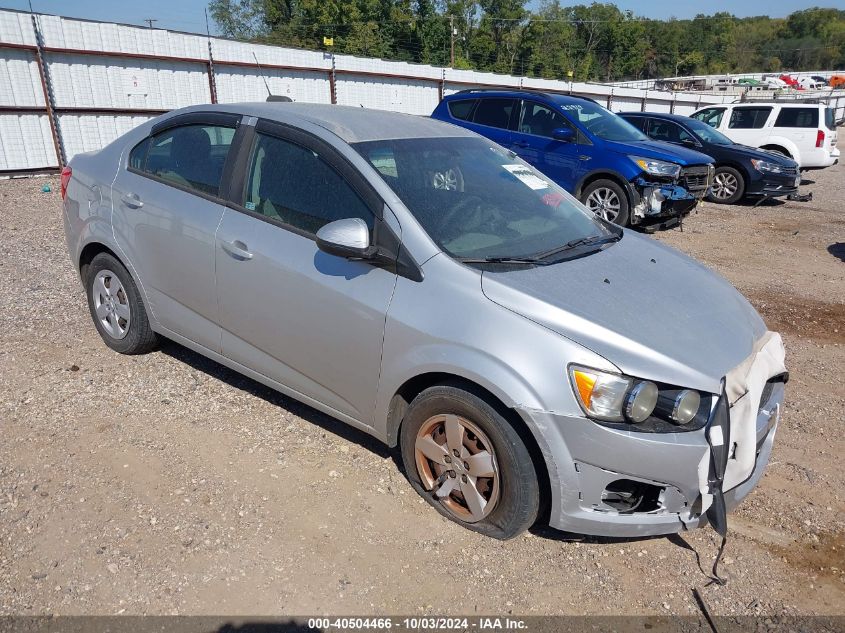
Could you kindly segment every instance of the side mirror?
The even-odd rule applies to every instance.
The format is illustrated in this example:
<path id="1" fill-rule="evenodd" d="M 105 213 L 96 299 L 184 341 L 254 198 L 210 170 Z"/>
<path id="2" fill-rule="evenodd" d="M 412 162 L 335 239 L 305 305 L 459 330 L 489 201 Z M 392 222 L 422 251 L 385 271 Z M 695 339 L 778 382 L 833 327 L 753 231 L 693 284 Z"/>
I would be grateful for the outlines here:
<path id="1" fill-rule="evenodd" d="M 357 258 L 361 259 L 370 257 L 373 253 L 370 243 L 369 227 L 361 218 L 347 218 L 330 222 L 319 229 L 316 234 L 316 244 L 320 250 L 329 254 L 346 258 Z"/>
<path id="2" fill-rule="evenodd" d="M 570 128 L 564 127 L 554 129 L 552 133 L 552 137 L 556 140 L 567 142 L 572 142 L 575 137 L 575 132 Z"/>

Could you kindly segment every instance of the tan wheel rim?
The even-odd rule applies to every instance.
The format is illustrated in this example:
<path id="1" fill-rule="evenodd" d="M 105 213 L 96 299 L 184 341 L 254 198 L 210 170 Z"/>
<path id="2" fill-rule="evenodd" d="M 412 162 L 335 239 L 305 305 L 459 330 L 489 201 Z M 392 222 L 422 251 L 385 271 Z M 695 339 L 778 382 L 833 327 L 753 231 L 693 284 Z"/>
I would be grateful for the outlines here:
<path id="1" fill-rule="evenodd" d="M 493 446 L 486 434 L 475 424 L 463 417 L 452 414 L 443 414 L 430 417 L 421 427 L 415 442 L 415 459 L 417 470 L 424 488 L 432 493 L 448 512 L 461 521 L 473 523 L 482 520 L 494 510 L 498 501 L 500 485 L 497 461 Z"/>

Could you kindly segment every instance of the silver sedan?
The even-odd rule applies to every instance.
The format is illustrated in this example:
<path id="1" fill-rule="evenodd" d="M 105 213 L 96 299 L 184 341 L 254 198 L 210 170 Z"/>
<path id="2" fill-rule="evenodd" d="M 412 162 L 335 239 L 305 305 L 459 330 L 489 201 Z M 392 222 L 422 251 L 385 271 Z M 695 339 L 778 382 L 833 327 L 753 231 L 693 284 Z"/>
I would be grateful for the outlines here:
<path id="1" fill-rule="evenodd" d="M 85 287 L 94 324 L 108 347 L 125 354 L 147 353 L 164 336 L 398 447 L 411 484 L 437 511 L 467 527 L 497 538 L 512 538 L 540 519 L 567 531 L 616 536 L 668 533 L 712 522 L 721 532 L 726 512 L 753 489 L 768 460 L 779 419 L 786 375 L 782 341 L 729 283 L 681 253 L 595 217 L 565 191 L 510 152 L 469 131 L 426 118 L 337 106 L 285 103 L 192 106 L 146 122 L 98 152 L 77 155 L 61 177 L 68 251 Z"/>

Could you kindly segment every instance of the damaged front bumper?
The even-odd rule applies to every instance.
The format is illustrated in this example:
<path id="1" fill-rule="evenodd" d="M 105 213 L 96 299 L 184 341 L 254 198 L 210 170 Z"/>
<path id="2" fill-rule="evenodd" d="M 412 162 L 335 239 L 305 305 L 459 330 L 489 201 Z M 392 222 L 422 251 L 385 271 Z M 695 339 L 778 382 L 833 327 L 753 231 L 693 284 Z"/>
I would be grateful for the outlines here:
<path id="1" fill-rule="evenodd" d="M 662 181 L 646 174 L 639 175 L 631 183 L 636 194 L 631 206 L 631 224 L 638 224 L 647 221 L 678 216 L 690 212 L 706 194 L 712 183 L 714 170 L 712 165 L 683 167 L 679 176 L 675 181 Z"/>
<path id="2" fill-rule="evenodd" d="M 760 359 L 761 350 L 757 349 L 750 359 L 728 374 L 726 398 L 736 394 L 741 385 L 750 386 L 738 398 L 729 402 L 729 429 L 721 435 L 726 463 L 720 474 L 712 470 L 715 440 L 711 435 L 711 424 L 697 431 L 668 433 L 631 432 L 603 426 L 583 417 L 561 415 L 533 410 L 521 410 L 542 433 L 541 448 L 545 456 L 552 491 L 550 525 L 554 528 L 577 533 L 618 537 L 644 536 L 673 533 L 707 524 L 713 517 L 714 497 L 721 496 L 718 505 L 728 510 L 736 506 L 757 484 L 769 460 L 782 408 L 784 388 L 781 339 L 775 334 L 774 344 L 761 348 L 768 359 Z M 715 401 L 714 412 L 726 400 Z"/>

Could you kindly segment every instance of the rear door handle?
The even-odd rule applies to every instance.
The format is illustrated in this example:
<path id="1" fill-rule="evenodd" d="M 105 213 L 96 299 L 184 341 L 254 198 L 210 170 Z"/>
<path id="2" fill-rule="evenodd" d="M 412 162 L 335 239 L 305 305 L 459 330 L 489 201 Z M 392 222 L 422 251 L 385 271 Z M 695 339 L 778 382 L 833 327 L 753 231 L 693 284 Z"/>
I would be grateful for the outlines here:
<path id="1" fill-rule="evenodd" d="M 143 207 L 143 203 L 140 199 L 138 195 L 134 193 L 127 193 L 121 197 L 121 201 L 128 207 L 136 209 Z"/>
<path id="2" fill-rule="evenodd" d="M 231 256 L 237 260 L 243 261 L 253 259 L 253 254 L 248 251 L 247 245 L 239 240 L 235 240 L 231 242 L 223 241 L 221 239 L 221 247 Z"/>
<path id="3" fill-rule="evenodd" d="M 524 141 L 515 141 L 514 140 L 513 145 L 520 148 L 527 148 L 530 146 L 528 142 Z"/>

